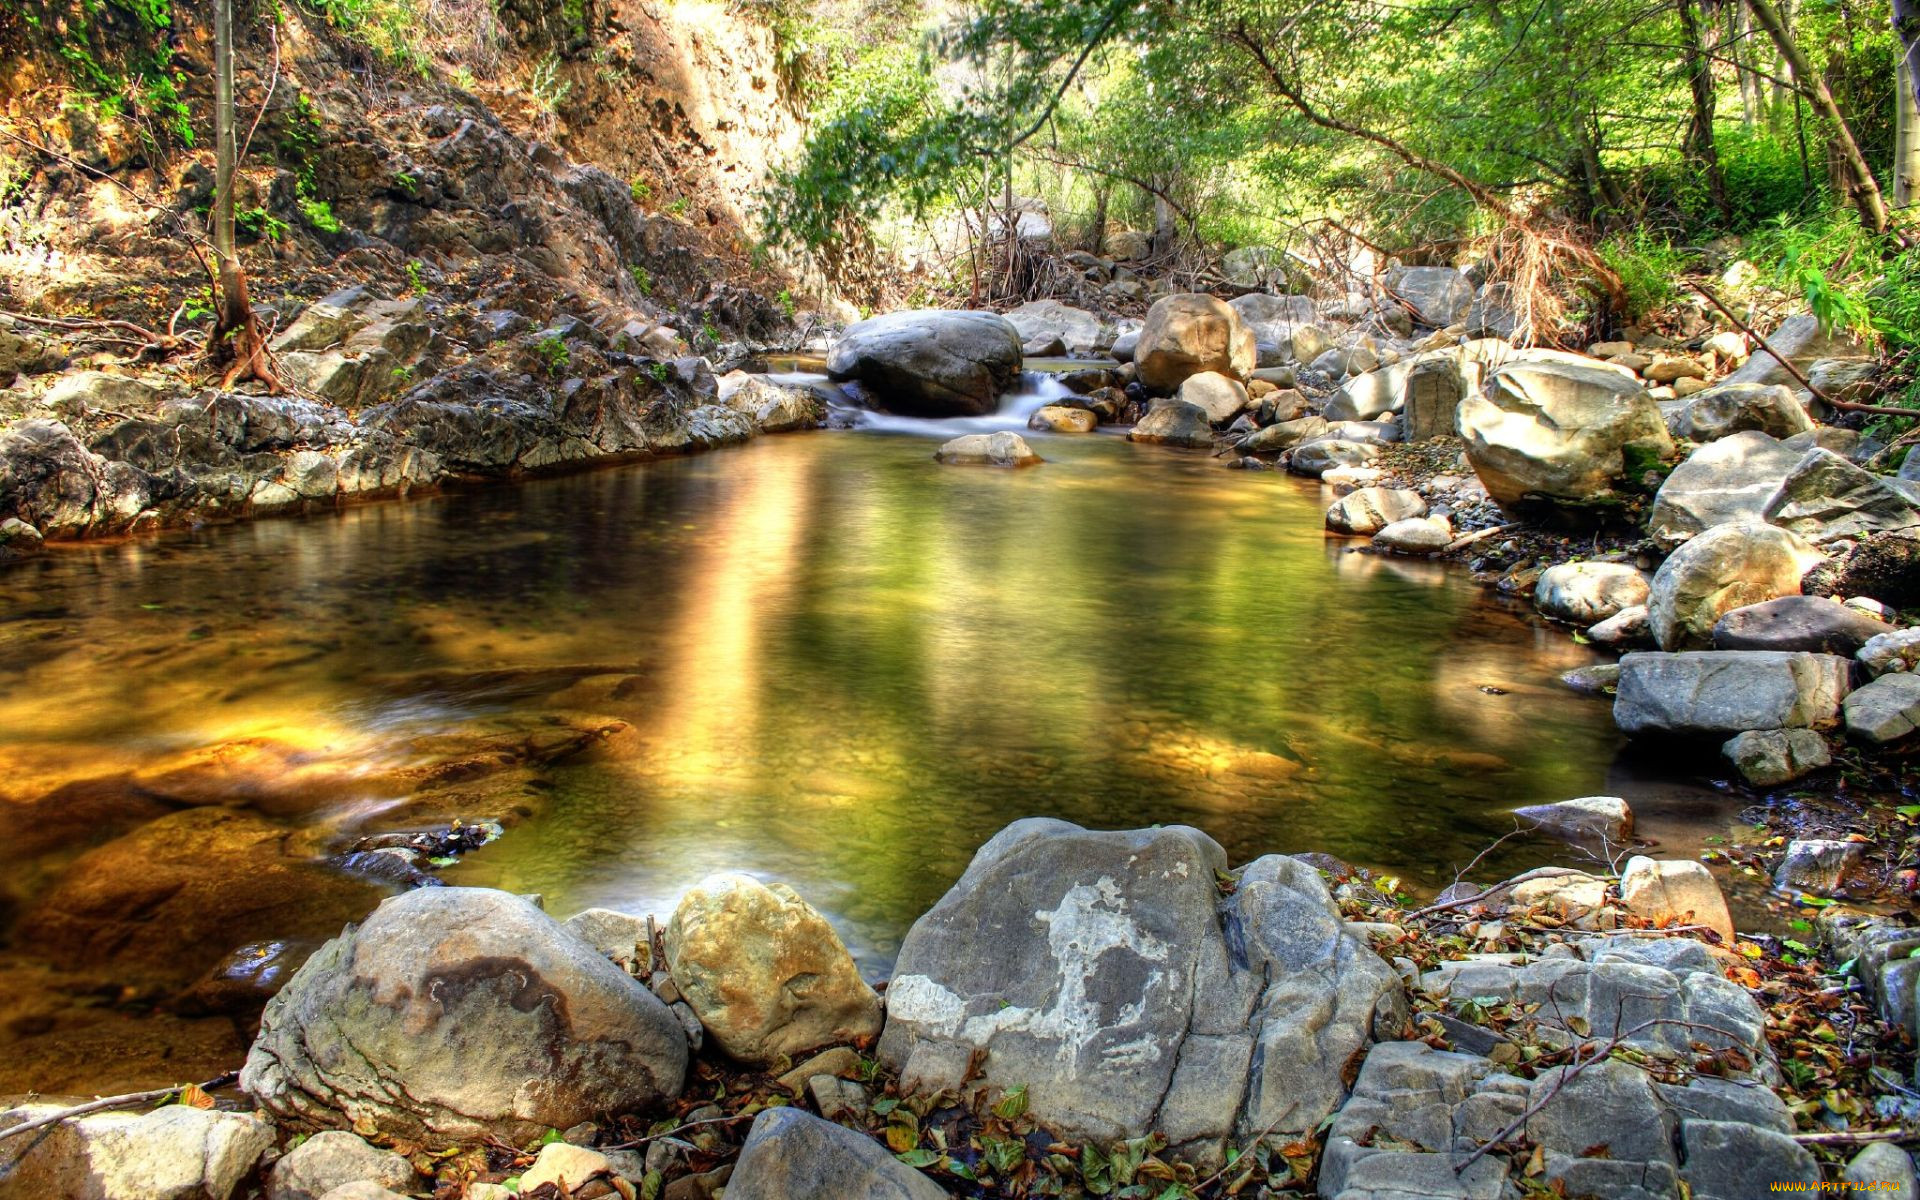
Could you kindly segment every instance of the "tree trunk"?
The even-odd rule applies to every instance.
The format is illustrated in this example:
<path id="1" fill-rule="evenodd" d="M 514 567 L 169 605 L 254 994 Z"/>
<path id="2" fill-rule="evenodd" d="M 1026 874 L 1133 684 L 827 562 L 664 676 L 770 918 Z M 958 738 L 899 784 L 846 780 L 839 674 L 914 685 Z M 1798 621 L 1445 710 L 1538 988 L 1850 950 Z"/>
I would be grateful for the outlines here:
<path id="1" fill-rule="evenodd" d="M 1692 104 L 1691 122 L 1686 139 L 1686 156 L 1706 174 L 1712 201 L 1722 221 L 1731 222 L 1732 213 L 1714 142 L 1714 127 L 1716 96 L 1709 55 L 1712 48 L 1707 42 L 1706 31 L 1695 10 L 1695 0 L 1678 0 L 1677 8 L 1686 40 Z"/>
<path id="2" fill-rule="evenodd" d="M 216 364 L 226 364 L 219 386 L 225 390 L 244 378 L 258 378 L 276 394 L 284 388 L 269 360 L 263 328 L 251 308 L 245 272 L 238 259 L 234 241 L 235 197 L 234 177 L 237 169 L 237 136 L 235 115 L 233 29 L 231 0 L 214 0 L 216 188 L 213 209 L 213 244 L 217 285 L 216 324 L 207 349 Z"/>
<path id="3" fill-rule="evenodd" d="M 1744 0 L 1755 18 L 1766 31 L 1787 64 L 1792 80 L 1808 92 L 1816 110 L 1832 125 L 1835 150 L 1844 165 L 1846 185 L 1864 226 L 1873 233 L 1884 233 L 1888 227 L 1888 215 L 1881 191 L 1848 125 L 1823 77 L 1812 69 L 1808 61 L 1791 38 L 1780 14 L 1768 0 Z"/>
<path id="4" fill-rule="evenodd" d="M 1751 45 L 1752 28 L 1749 14 L 1743 4 L 1728 5 L 1730 42 L 1730 56 L 1734 60 L 1741 99 L 1743 124 L 1750 130 L 1759 122 L 1764 113 L 1763 95 L 1759 78 L 1752 71 L 1756 56 Z"/>
<path id="5" fill-rule="evenodd" d="M 1096 256 L 1101 255 L 1104 249 L 1109 203 L 1112 186 L 1110 181 L 1103 179 L 1093 185 L 1095 196 L 1095 205 L 1089 232 L 1089 251 Z"/>
<path id="6" fill-rule="evenodd" d="M 1920 73 L 1914 69 L 1920 62 L 1920 4 L 1913 0 L 1893 0 L 1893 24 L 1901 54 L 1896 73 L 1896 125 L 1893 168 L 1893 203 L 1896 210 L 1911 207 L 1920 196 Z"/>

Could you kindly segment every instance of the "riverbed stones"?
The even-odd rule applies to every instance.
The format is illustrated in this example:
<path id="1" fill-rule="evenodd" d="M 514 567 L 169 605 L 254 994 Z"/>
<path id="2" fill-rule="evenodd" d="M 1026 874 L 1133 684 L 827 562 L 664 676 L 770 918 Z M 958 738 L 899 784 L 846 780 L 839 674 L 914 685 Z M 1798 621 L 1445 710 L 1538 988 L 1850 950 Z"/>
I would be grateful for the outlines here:
<path id="1" fill-rule="evenodd" d="M 1038 431 L 1064 433 L 1092 433 L 1099 423 L 1096 414 L 1088 410 L 1049 404 L 1039 409 L 1029 418 L 1028 427 Z"/>
<path id="2" fill-rule="evenodd" d="M 1907 737 L 1920 723 L 1920 674 L 1901 672 L 1886 674 L 1872 680 L 1847 696 L 1843 706 L 1846 727 L 1849 737 L 1877 745 L 1885 744 Z"/>
<path id="3" fill-rule="evenodd" d="M 722 874 L 709 877 L 685 893 L 664 934 L 667 963 L 675 984 L 718 1046 L 736 1061 L 767 1066 L 822 1045 L 871 1038 L 879 1033 L 882 1019 L 879 997 L 862 977 L 838 935 L 821 914 L 783 883 L 765 884 L 745 874 Z"/>
<path id="4" fill-rule="evenodd" d="M 1675 435 L 1696 442 L 1711 442 L 1743 431 L 1757 431 L 1780 440 L 1813 429 L 1813 422 L 1792 389 L 1776 385 L 1726 383 L 1691 395 L 1680 409 L 1674 428 Z"/>
<path id="5" fill-rule="evenodd" d="M 1656 860 L 1646 856 L 1635 856 L 1627 861 L 1620 880 L 1621 899 L 1630 912 L 1652 921 L 1700 924 L 1719 934 L 1725 944 L 1730 945 L 1735 935 L 1731 917 L 1720 888 L 1704 865 L 1690 860 Z"/>
<path id="6" fill-rule="evenodd" d="M 1728 740 L 1722 747 L 1723 756 L 1731 762 L 1748 782 L 1758 787 L 1772 787 L 1791 782 L 1830 764 L 1831 753 L 1825 737 L 1810 728 L 1745 731 Z"/>
<path id="7" fill-rule="evenodd" d="M 1398 987 L 1392 970 L 1346 929 L 1317 871 L 1293 859 L 1270 855 L 1240 870 L 1233 894 L 1222 897 L 1215 881 L 1226 869 L 1225 853 L 1208 836 L 1184 826 L 1097 833 L 1055 819 L 1016 821 L 983 846 L 959 882 L 908 932 L 888 994 L 888 1021 L 878 1051 L 909 1092 L 1000 1090 L 1025 1085 L 1035 1118 L 1066 1135 L 1111 1139 L 1163 1132 L 1179 1154 L 1218 1162 L 1227 1139 L 1263 1131 L 1304 1133 L 1333 1111 L 1345 1093 L 1342 1070 L 1371 1041 L 1376 1010 L 1393 1010 Z"/>
<path id="8" fill-rule="evenodd" d="M 1659 410 L 1631 374 L 1604 366 L 1547 359 L 1519 359 L 1492 372 L 1482 389 L 1461 402 L 1457 420 L 1469 461 L 1495 502 L 1512 512 L 1606 509 L 1620 503 L 1645 473 L 1671 453 L 1673 445 Z"/>
<path id="9" fill-rule="evenodd" d="M 1770 523 L 1788 529 L 1816 544 L 1859 537 L 1868 533 L 1904 530 L 1920 526 L 1920 515 L 1909 498 L 1886 478 L 1866 471 L 1831 451 L 1817 447 L 1806 452 L 1768 501 L 1762 516 Z"/>
<path id="10" fill-rule="evenodd" d="M 1249 435 L 1239 446 L 1244 454 L 1270 453 L 1285 450 L 1311 439 L 1326 435 L 1330 427 L 1320 415 L 1309 415 L 1268 425 Z"/>
<path id="11" fill-rule="evenodd" d="M 1730 610 L 1715 623 L 1710 637 L 1715 650 L 1800 650 L 1852 656 L 1874 637 L 1891 630 L 1890 625 L 1827 597 L 1793 595 Z"/>
<path id="12" fill-rule="evenodd" d="M 726 1189 L 727 1200 L 946 1200 L 946 1192 L 927 1177 L 900 1162 L 873 1138 L 790 1107 L 773 1107 L 761 1112 L 755 1119 Z"/>
<path id="13" fill-rule="evenodd" d="M 1712 526 L 1744 520 L 1760 521 L 1768 503 L 1805 454 L 1762 432 L 1749 431 L 1727 436 L 1697 448 L 1670 473 L 1657 492 L 1648 523 L 1650 537 L 1668 551 Z"/>
<path id="14" fill-rule="evenodd" d="M 411 1192 L 420 1180 L 410 1161 L 393 1151 L 376 1148 L 354 1134 L 340 1130 L 325 1130 L 308 1137 L 275 1162 L 267 1180 L 267 1200 L 320 1200 L 335 1189 L 348 1184 L 366 1181 L 398 1193 Z"/>
<path id="15" fill-rule="evenodd" d="M 1215 425 L 1222 425 L 1230 421 L 1247 407 L 1248 401 L 1247 389 L 1239 380 L 1215 371 L 1201 371 L 1188 376 L 1179 386 L 1176 397 L 1181 401 L 1195 405 L 1205 411 L 1210 422 Z"/>
<path id="16" fill-rule="evenodd" d="M 544 1185 L 552 1184 L 562 1196 L 568 1196 L 594 1179 L 613 1174 L 613 1163 L 606 1155 L 588 1148 L 559 1141 L 541 1147 L 534 1163 L 522 1173 L 519 1190 L 524 1194 L 531 1194 Z"/>
<path id="17" fill-rule="evenodd" d="M 1535 606 L 1546 615 L 1583 625 L 1590 625 L 1608 619 L 1626 608 L 1646 603 L 1651 586 L 1645 574 L 1627 563 L 1584 562 L 1558 563 L 1541 574 L 1535 589 Z"/>
<path id="18" fill-rule="evenodd" d="M 1587 630 L 1587 635 L 1595 644 L 1622 649 L 1650 647 L 1654 644 L 1649 623 L 1649 614 L 1645 604 L 1627 606 L 1611 617 L 1597 623 Z"/>
<path id="19" fill-rule="evenodd" d="M 1888 1194 L 1912 1195 L 1920 1186 L 1913 1159 L 1907 1152 L 1891 1142 L 1876 1142 L 1864 1148 L 1850 1160 L 1841 1173 L 1842 1181 L 1858 1185 L 1872 1185 L 1859 1190 L 1873 1190 Z"/>
<path id="20" fill-rule="evenodd" d="M 1716 736 L 1723 738 L 1745 731 L 1809 727 L 1835 718 L 1849 689 L 1849 662 L 1836 656 L 1794 652 L 1744 651 L 1696 651 L 1675 653 L 1633 652 L 1621 658 L 1621 676 L 1614 707 L 1615 722 L 1629 735 Z"/>
<path id="21" fill-rule="evenodd" d="M 1212 371 L 1244 380 L 1256 366 L 1256 339 L 1235 310 L 1215 297 L 1198 293 L 1185 293 L 1161 298 L 1150 309 L 1133 354 L 1140 381 L 1147 389 L 1168 395 L 1177 390 L 1190 375 Z"/>
<path id="22" fill-rule="evenodd" d="M 817 427 L 825 423 L 825 406 L 822 400 L 809 389 L 779 384 L 760 376 L 734 372 L 719 380 L 719 397 L 724 404 L 748 417 L 757 429 L 770 434 Z"/>
<path id="23" fill-rule="evenodd" d="M 108 1112 L 62 1121 L 36 1136 L 0 1142 L 0 1191 L 9 1196 L 71 1200 L 229 1200 L 276 1140 L 273 1125 L 252 1115 L 170 1105 L 146 1113 Z M 59 1106 L 32 1104 L 0 1112 L 0 1128 L 52 1113 Z"/>
<path id="24" fill-rule="evenodd" d="M 1037 465 L 1044 461 L 1019 434 L 1007 431 L 963 435 L 943 443 L 936 451 L 934 457 L 938 462 L 959 465 L 979 465 L 999 467 L 1021 467 Z"/>
<path id="25" fill-rule="evenodd" d="M 1729 611 L 1783 596 L 1799 595 L 1801 575 L 1821 558 L 1816 550 L 1793 533 L 1770 525 L 1738 522 L 1713 527 L 1693 538 L 1672 553 L 1654 575 L 1648 602 L 1650 625 L 1658 646 L 1668 651 L 1711 646 L 1713 626 Z"/>
<path id="26" fill-rule="evenodd" d="M 1020 334 L 1006 319 L 990 313 L 946 310 L 914 310 L 871 318 L 850 325 L 828 355 L 827 370 L 833 379 L 858 381 L 879 408 L 905 415 L 927 417 L 979 416 L 994 411 L 1000 395 L 1017 379 L 1022 363 Z"/>
<path id="27" fill-rule="evenodd" d="M 1914 671 L 1920 664 L 1920 627 L 1886 631 L 1870 639 L 1857 651 L 1855 656 L 1870 675 L 1876 677 L 1892 672 Z"/>
<path id="28" fill-rule="evenodd" d="M 563 925 L 573 934 L 586 942 L 630 975 L 645 977 L 651 970 L 650 922 L 645 918 L 602 907 L 586 909 L 566 919 Z"/>
<path id="29" fill-rule="evenodd" d="M 1179 400 L 1171 400 L 1157 404 L 1141 418 L 1128 435 L 1129 441 L 1201 449 L 1211 448 L 1213 441 L 1212 427 L 1206 410 L 1197 405 Z"/>
<path id="30" fill-rule="evenodd" d="M 1327 528 L 1336 532 L 1360 535 L 1371 535 L 1400 520 L 1424 515 L 1427 507 L 1425 500 L 1416 491 L 1375 486 L 1357 489 L 1338 500 L 1328 509 L 1325 519 Z"/>
<path id="31" fill-rule="evenodd" d="M 1389 416 L 1401 409 L 1410 364 L 1403 362 L 1360 372 L 1347 379 L 1326 403 L 1323 414 L 1329 422 L 1370 421 Z"/>
<path id="32" fill-rule="evenodd" d="M 651 992 L 525 899 L 486 888 L 422 888 L 385 901 L 362 922 L 318 950 L 268 1006 L 240 1083 L 271 1114 L 294 1126 L 339 1127 L 437 1146 L 497 1137 L 517 1144 L 604 1114 L 647 1110 L 678 1095 L 687 1066 L 687 1040 L 676 1018 Z"/>
<path id="33" fill-rule="evenodd" d="M 1542 832 L 1572 842 L 1601 842 L 1622 844 L 1631 836 L 1633 815 L 1625 800 L 1618 797 L 1595 796 L 1521 807 L 1514 810 L 1515 815 Z"/>

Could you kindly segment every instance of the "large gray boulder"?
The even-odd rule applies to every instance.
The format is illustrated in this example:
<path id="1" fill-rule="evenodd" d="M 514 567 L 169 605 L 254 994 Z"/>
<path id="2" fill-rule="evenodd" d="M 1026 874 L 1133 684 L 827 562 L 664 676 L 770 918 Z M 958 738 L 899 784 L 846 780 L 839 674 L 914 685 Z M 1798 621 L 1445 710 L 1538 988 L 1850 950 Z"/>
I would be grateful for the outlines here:
<path id="1" fill-rule="evenodd" d="M 1744 520 L 1758 521 L 1782 483 L 1805 454 L 1758 430 L 1736 433 L 1701 446 L 1669 474 L 1656 495 L 1648 525 L 1650 537 L 1663 548 L 1669 550 L 1712 526 Z"/>
<path id="2" fill-rule="evenodd" d="M 1465 275 L 1451 266 L 1405 267 L 1393 273 L 1388 280 L 1388 288 L 1411 309 L 1414 319 L 1421 324 L 1436 327 L 1447 327 L 1464 319 L 1473 303 L 1476 289 Z"/>
<path id="3" fill-rule="evenodd" d="M 1792 389 L 1776 385 L 1725 383 L 1691 395 L 1680 407 L 1673 428 L 1677 436 L 1696 442 L 1710 442 L 1739 432 L 1756 431 L 1782 439 L 1811 430 L 1815 425 Z"/>
<path id="4" fill-rule="evenodd" d="M 1482 389 L 1460 403 L 1457 420 L 1469 461 L 1494 500 L 1509 511 L 1606 509 L 1619 505 L 1644 473 L 1670 454 L 1674 446 L 1658 407 L 1630 373 L 1598 363 L 1579 363 L 1535 356 L 1512 361 L 1491 373 Z"/>
<path id="5" fill-rule="evenodd" d="M 900 414 L 927 417 L 975 416 L 995 411 L 1000 394 L 1013 384 L 1021 370 L 1021 339 L 1018 330 L 1005 319 L 992 313 L 943 310 L 919 310 L 882 315 L 850 325 L 828 355 L 827 370 L 832 379 L 859 381 L 877 407 Z"/>
<path id="6" fill-rule="evenodd" d="M 1845 698 L 1844 717 L 1849 736 L 1874 744 L 1884 744 L 1906 737 L 1920 724 L 1920 676 L 1910 672 L 1882 674 Z"/>
<path id="7" fill-rule="evenodd" d="M 1723 650 L 1801 650 L 1852 657 L 1873 637 L 1893 631 L 1891 625 L 1827 597 L 1793 595 L 1735 609 L 1722 616 L 1711 629 L 1712 647 Z"/>
<path id="8" fill-rule="evenodd" d="M 1022 343 L 1027 344 L 1059 340 L 1069 354 L 1079 355 L 1108 348 L 1113 342 L 1113 327 L 1094 313 L 1051 299 L 1025 303 L 1004 314 L 1006 320 L 1015 328 Z"/>
<path id="9" fill-rule="evenodd" d="M 1711 646 L 1715 624 L 1729 611 L 1783 596 L 1799 595 L 1801 576 L 1822 558 L 1809 544 L 1788 531 L 1768 525 L 1739 522 L 1715 526 L 1684 543 L 1655 571 L 1648 603 L 1650 629 L 1662 650 L 1681 650 Z"/>
<path id="10" fill-rule="evenodd" d="M 108 1112 L 62 1121 L 31 1137 L 21 1136 L 0 1143 L 0 1196 L 37 1200 L 228 1200 L 275 1141 L 274 1126 L 256 1116 L 172 1105 L 144 1113 Z M 60 1106 L 33 1104 L 0 1111 L 0 1128 L 49 1115 Z"/>
<path id="11" fill-rule="evenodd" d="M 1791 361 L 1804 373 L 1808 373 L 1817 360 L 1864 360 L 1872 357 L 1871 348 L 1841 327 L 1822 332 L 1817 319 L 1809 314 L 1799 314 L 1785 319 L 1767 338 L 1768 345 Z M 1803 388 L 1772 354 L 1756 347 L 1746 362 L 1722 383 L 1780 385 L 1796 389 Z"/>
<path id="12" fill-rule="evenodd" d="M 1631 564 L 1581 561 L 1558 564 L 1544 571 L 1536 584 L 1535 605 L 1545 615 L 1587 626 L 1608 619 L 1624 609 L 1646 603 L 1650 590 L 1647 576 Z"/>
<path id="13" fill-rule="evenodd" d="M 1398 985 L 1391 969 L 1346 929 L 1317 872 L 1295 859 L 1269 855 L 1239 871 L 1233 893 L 1222 897 L 1217 881 L 1228 866 L 1222 849 L 1202 832 L 1184 827 L 1096 833 L 1055 819 L 1017 821 L 983 846 L 962 878 L 907 934 L 888 993 L 888 1020 L 878 1051 L 909 1092 L 1000 1090 L 1025 1085 L 1036 1118 L 1067 1136 L 1113 1139 L 1161 1132 L 1182 1155 L 1217 1162 L 1228 1140 L 1264 1132 L 1295 1135 L 1312 1130 L 1345 1097 L 1344 1071 L 1372 1039 L 1376 1011 L 1397 1011 Z"/>
<path id="14" fill-rule="evenodd" d="M 885 1147 L 864 1134 L 790 1107 L 768 1108 L 756 1117 L 725 1190 L 728 1200 L 946 1200 L 946 1192 L 925 1176 L 898 1161 Z"/>
<path id="15" fill-rule="evenodd" d="M 647 1109 L 678 1096 L 688 1062 L 686 1034 L 667 1006 L 591 946 L 524 899 L 491 889 L 421 888 L 384 901 L 369 917 L 317 951 L 267 1007 L 240 1083 L 268 1112 L 297 1127 L 342 1127 L 434 1146 L 497 1137 L 515 1144 L 605 1114 Z"/>
<path id="16" fill-rule="evenodd" d="M 1817 447 L 1807 451 L 1782 482 L 1763 510 L 1764 520 L 1818 543 L 1857 538 L 1870 533 L 1906 530 L 1920 525 L 1920 515 L 1907 495 L 1886 478 L 1867 471 L 1831 451 Z"/>
<path id="17" fill-rule="evenodd" d="M 1455 435 L 1458 409 L 1467 394 L 1478 387 L 1484 373 L 1484 364 L 1449 354 L 1423 355 L 1412 361 L 1406 373 L 1400 395 L 1404 441 L 1418 442 Z"/>
<path id="18" fill-rule="evenodd" d="M 1835 718 L 1850 687 L 1849 660 L 1830 655 L 1795 652 L 1751 651 L 1691 651 L 1678 653 L 1636 652 L 1623 656 L 1614 707 L 1615 721 L 1625 733 L 1725 737 L 1745 731 L 1808 727 Z"/>
<path id="19" fill-rule="evenodd" d="M 1162 298 L 1151 307 L 1133 354 L 1140 384 L 1157 393 L 1173 393 L 1190 375 L 1211 371 L 1245 380 L 1256 365 L 1256 339 L 1237 311 L 1215 297 L 1198 293 L 1184 293 Z"/>

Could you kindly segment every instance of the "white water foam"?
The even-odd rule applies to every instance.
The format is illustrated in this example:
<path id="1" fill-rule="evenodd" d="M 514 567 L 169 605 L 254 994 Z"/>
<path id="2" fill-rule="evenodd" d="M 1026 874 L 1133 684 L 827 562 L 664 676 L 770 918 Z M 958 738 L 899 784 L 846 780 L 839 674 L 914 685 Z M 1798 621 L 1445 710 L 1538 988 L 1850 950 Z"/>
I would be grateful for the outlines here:
<path id="1" fill-rule="evenodd" d="M 968 433 L 1026 429 L 1029 418 L 1042 407 L 1073 395 L 1054 373 L 1026 371 L 1021 374 L 1016 390 L 1002 396 L 999 408 L 995 412 L 975 417 L 931 418 L 908 417 L 849 406 L 835 406 L 837 415 L 849 418 L 854 428 L 866 431 L 903 434 L 944 439 Z M 794 387 L 815 388 L 827 382 L 827 377 L 820 374 L 794 372 L 767 375 L 769 382 Z"/>

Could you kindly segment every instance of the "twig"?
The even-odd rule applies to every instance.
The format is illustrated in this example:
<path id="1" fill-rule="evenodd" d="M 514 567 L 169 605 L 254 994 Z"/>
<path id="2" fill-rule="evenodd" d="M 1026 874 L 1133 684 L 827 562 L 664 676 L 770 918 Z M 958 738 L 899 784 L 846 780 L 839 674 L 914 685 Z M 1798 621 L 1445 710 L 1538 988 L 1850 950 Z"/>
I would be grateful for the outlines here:
<path id="1" fill-rule="evenodd" d="M 1441 553 L 1451 553 L 1499 533 L 1516 528 L 1519 523 L 1507 523 L 1480 530 L 1457 539 L 1447 545 Z"/>
<path id="2" fill-rule="evenodd" d="M 660 1140 L 672 1137 L 687 1130 L 706 1126 L 730 1124 L 752 1119 L 756 1114 L 742 1114 L 707 1119 L 682 1125 L 664 1133 L 652 1135 L 609 1147 L 601 1147 L 602 1150 L 623 1150 L 636 1148 Z"/>
<path id="3" fill-rule="evenodd" d="M 1737 316 L 1708 288 L 1694 280 L 1688 279 L 1685 283 L 1709 302 L 1745 335 L 1752 338 L 1760 348 L 1777 361 L 1787 372 L 1816 398 L 1837 410 L 1913 418 L 1920 417 L 1920 411 L 1888 406 L 1872 405 L 1838 399 L 1812 384 L 1810 380 L 1790 359 L 1774 349 L 1769 342 L 1750 325 Z"/>
<path id="4" fill-rule="evenodd" d="M 1569 868 L 1557 867 L 1537 867 L 1508 879 L 1472 896 L 1434 904 L 1414 911 L 1407 915 L 1407 919 L 1416 919 L 1469 906 L 1473 904 L 1486 902 L 1489 897 L 1504 891 L 1510 891 L 1519 884 L 1536 879 L 1553 878 L 1582 874 Z"/>
<path id="5" fill-rule="evenodd" d="M 1864 1132 L 1831 1132 L 1799 1133 L 1791 1136 L 1802 1145 L 1843 1147 L 1868 1145 L 1883 1142 L 1905 1142 L 1920 1141 L 1920 1128 L 1908 1128 Z"/>
<path id="6" fill-rule="evenodd" d="M 195 1085 L 189 1084 L 160 1089 L 110 1096 L 59 1110 L 0 1131 L 0 1140 L 46 1127 L 68 1119 L 102 1111 L 169 1099 Z M 196 1086 L 208 1093 L 237 1079 L 238 1071 L 229 1071 Z"/>

